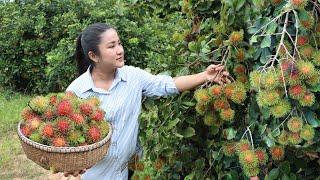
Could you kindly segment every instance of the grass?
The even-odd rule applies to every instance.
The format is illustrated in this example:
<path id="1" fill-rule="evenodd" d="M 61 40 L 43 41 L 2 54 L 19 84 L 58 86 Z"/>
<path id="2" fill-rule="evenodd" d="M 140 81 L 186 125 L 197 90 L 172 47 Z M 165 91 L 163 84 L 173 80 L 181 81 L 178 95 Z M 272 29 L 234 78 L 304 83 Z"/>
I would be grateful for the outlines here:
<path id="1" fill-rule="evenodd" d="M 5 91 L 0 89 L 0 179 L 48 179 L 47 177 L 52 173 L 44 169 L 33 162 L 26 157 L 21 147 L 19 139 L 17 135 L 16 130 L 17 125 L 20 120 L 20 113 L 22 109 L 26 106 L 31 97 L 9 91 Z"/>

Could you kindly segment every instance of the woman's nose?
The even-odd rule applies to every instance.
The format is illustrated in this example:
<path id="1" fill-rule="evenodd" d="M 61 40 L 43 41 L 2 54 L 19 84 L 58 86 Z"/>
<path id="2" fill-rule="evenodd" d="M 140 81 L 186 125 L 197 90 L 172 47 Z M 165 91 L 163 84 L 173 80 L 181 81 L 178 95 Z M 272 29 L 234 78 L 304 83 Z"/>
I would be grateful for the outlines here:
<path id="1" fill-rule="evenodd" d="M 117 48 L 118 46 L 116 53 L 119 54 L 123 54 L 124 50 L 122 45 L 118 45 Z"/>

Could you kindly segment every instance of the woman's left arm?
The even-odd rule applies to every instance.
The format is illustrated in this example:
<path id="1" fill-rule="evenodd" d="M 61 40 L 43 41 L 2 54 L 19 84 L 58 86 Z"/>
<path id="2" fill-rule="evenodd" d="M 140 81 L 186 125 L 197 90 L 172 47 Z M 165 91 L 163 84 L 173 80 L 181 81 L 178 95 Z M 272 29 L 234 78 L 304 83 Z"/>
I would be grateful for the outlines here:
<path id="1" fill-rule="evenodd" d="M 179 91 L 180 92 L 181 92 L 193 89 L 206 82 L 207 81 L 215 82 L 219 84 L 222 84 L 230 81 L 229 80 L 228 78 L 229 74 L 227 71 L 224 71 L 224 66 L 220 65 L 209 65 L 205 71 L 197 74 L 182 76 L 177 77 L 173 78 L 176 86 Z"/>

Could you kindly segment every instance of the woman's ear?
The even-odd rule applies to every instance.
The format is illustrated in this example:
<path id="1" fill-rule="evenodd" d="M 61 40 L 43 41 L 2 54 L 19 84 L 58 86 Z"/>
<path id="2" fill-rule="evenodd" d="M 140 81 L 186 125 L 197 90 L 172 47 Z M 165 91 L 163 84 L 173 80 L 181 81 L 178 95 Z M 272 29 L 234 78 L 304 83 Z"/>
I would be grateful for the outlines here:
<path id="1" fill-rule="evenodd" d="M 88 53 L 88 57 L 92 60 L 97 63 L 99 62 L 99 56 L 96 55 L 93 51 L 89 51 Z"/>

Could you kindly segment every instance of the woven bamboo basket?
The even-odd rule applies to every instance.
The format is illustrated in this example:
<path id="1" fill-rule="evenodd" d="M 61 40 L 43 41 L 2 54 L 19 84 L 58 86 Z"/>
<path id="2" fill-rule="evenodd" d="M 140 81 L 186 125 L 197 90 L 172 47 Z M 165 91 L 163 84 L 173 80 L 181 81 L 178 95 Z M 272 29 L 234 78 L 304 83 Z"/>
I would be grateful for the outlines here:
<path id="1" fill-rule="evenodd" d="M 56 147 L 44 145 L 33 141 L 24 136 L 20 130 L 21 121 L 18 125 L 17 132 L 24 151 L 28 158 L 47 170 L 51 169 L 57 172 L 72 172 L 77 171 L 88 168 L 94 165 L 99 161 L 106 155 L 110 145 L 112 130 L 110 123 L 109 124 L 110 129 L 108 134 L 105 138 L 100 141 L 90 145 L 75 147 Z"/>

